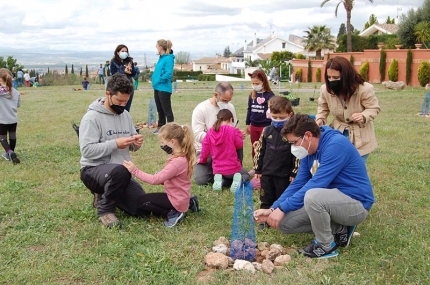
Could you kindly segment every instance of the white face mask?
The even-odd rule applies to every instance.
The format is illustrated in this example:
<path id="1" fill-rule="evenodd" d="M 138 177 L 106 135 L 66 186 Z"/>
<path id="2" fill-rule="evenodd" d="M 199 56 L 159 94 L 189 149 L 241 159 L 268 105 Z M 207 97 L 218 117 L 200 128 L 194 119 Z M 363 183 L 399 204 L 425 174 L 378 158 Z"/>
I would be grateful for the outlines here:
<path id="1" fill-rule="evenodd" d="M 126 52 L 121 52 L 120 51 L 119 56 L 121 59 L 126 59 L 128 57 L 128 53 Z"/>
<path id="2" fill-rule="evenodd" d="M 230 103 L 221 102 L 217 102 L 218 107 L 222 110 L 223 109 L 228 109 L 228 104 Z"/>
<path id="3" fill-rule="evenodd" d="M 260 92 L 263 88 L 263 87 L 262 83 L 261 85 L 252 85 L 253 90 L 257 91 L 255 92 Z"/>
<path id="4" fill-rule="evenodd" d="M 310 146 L 310 142 L 308 148 L 308 149 L 306 149 L 302 146 L 304 139 L 302 139 L 302 144 L 301 142 L 300 146 L 297 146 L 293 144 L 291 147 L 291 152 L 296 158 L 300 160 L 308 156 L 309 154 L 308 150 L 309 150 Z"/>

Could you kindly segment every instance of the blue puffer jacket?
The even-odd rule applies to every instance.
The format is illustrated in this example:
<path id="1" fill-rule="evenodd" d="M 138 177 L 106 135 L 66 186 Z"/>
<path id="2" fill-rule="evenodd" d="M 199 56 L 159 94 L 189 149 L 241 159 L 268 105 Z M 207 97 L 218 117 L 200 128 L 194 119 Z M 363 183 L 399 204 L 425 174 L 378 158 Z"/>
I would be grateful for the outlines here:
<path id="1" fill-rule="evenodd" d="M 172 54 L 164 54 L 160 55 L 159 59 L 155 67 L 152 77 L 152 86 L 154 90 L 162 91 L 165 92 L 172 93 L 172 80 L 174 64 L 175 56 Z"/>

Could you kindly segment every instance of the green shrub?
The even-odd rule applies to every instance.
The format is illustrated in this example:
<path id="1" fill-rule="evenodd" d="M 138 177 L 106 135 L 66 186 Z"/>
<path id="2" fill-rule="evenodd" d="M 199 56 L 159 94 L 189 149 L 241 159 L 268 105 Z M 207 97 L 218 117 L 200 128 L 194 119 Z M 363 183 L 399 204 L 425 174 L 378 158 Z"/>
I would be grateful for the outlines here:
<path id="1" fill-rule="evenodd" d="M 411 49 L 408 49 L 406 63 L 406 85 L 410 85 L 409 84 L 411 80 L 412 72 L 412 57 L 413 55 Z"/>
<path id="2" fill-rule="evenodd" d="M 389 67 L 388 72 L 388 76 L 389 80 L 396 82 L 398 79 L 398 61 L 395 59 L 393 59 Z"/>
<path id="3" fill-rule="evenodd" d="M 351 65 L 355 66 L 354 65 L 355 60 L 353 55 L 351 53 L 350 57 L 349 62 L 350 60 Z"/>
<path id="4" fill-rule="evenodd" d="M 197 77 L 199 81 L 215 81 L 216 75 L 214 74 L 199 74 L 201 75 L 197 75 L 199 76 Z"/>
<path id="5" fill-rule="evenodd" d="M 321 70 L 322 69 L 318 68 L 316 70 L 316 80 L 317 82 L 321 82 Z"/>
<path id="6" fill-rule="evenodd" d="M 307 82 L 312 82 L 312 72 L 311 61 L 309 57 L 308 63 L 307 78 Z"/>
<path id="7" fill-rule="evenodd" d="M 69 75 L 60 74 L 56 71 L 55 71 L 42 75 L 41 77 L 40 75 L 40 84 L 46 86 L 55 86 L 76 85 L 81 85 L 82 83 L 83 78 L 74 74 L 67 74 Z M 91 82 L 89 83 L 93 83 L 95 82 L 91 78 L 87 78 L 87 80 Z"/>
<path id="8" fill-rule="evenodd" d="M 380 77 L 380 82 L 383 83 L 381 82 L 385 81 L 386 65 L 386 54 L 385 50 L 382 49 L 380 53 L 380 63 L 379 67 Z"/>
<path id="9" fill-rule="evenodd" d="M 369 62 L 367 61 L 363 63 L 360 68 L 359 72 L 360 74 L 367 83 L 369 80 L 369 74 L 368 76 L 369 70 Z"/>
<path id="10" fill-rule="evenodd" d="M 297 55 L 297 59 L 306 59 L 306 56 L 302 54 L 298 53 Z"/>
<path id="11" fill-rule="evenodd" d="M 430 72 L 430 67 L 428 62 L 427 61 L 423 61 L 419 66 L 418 71 L 418 75 L 417 73 L 419 84 L 420 82 L 420 86 L 424 87 L 428 82 L 429 84 Z"/>
<path id="12" fill-rule="evenodd" d="M 298 68 L 296 72 L 295 78 L 296 82 L 298 80 L 300 82 L 302 82 L 302 68 Z"/>

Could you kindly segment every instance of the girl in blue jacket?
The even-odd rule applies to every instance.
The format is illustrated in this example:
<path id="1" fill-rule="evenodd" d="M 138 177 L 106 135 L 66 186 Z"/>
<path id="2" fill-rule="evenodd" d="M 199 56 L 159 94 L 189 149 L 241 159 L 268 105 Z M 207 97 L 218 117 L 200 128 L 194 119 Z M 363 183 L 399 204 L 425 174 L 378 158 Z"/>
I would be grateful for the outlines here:
<path id="1" fill-rule="evenodd" d="M 152 77 L 152 86 L 154 90 L 154 97 L 157 109 L 159 119 L 158 120 L 158 128 L 152 133 L 157 134 L 159 129 L 166 124 L 166 118 L 168 122 L 174 122 L 174 117 L 171 105 L 172 85 L 172 80 L 174 65 L 175 56 L 173 55 L 172 44 L 170 40 L 159 39 L 156 44 L 157 53 L 160 55 L 154 71 Z"/>

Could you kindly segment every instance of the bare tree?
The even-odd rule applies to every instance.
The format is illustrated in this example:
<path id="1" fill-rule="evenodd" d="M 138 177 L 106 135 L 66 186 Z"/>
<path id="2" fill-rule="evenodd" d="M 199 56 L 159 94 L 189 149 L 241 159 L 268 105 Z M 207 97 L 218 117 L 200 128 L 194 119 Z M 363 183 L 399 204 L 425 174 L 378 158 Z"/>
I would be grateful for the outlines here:
<path id="1" fill-rule="evenodd" d="M 181 68 L 181 72 L 183 64 L 188 64 L 190 61 L 190 54 L 189 52 L 181 51 L 177 53 L 175 57 L 175 60 L 177 64 L 180 64 Z"/>

